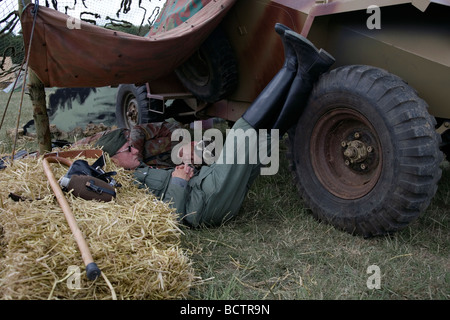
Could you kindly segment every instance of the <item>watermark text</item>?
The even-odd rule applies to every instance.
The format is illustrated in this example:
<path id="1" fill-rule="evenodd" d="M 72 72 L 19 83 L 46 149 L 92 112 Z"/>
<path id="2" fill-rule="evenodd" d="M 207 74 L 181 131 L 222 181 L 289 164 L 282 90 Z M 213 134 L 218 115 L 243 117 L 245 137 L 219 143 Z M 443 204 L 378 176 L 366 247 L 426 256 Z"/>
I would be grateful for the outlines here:
<path id="1" fill-rule="evenodd" d="M 377 29 L 377 30 L 381 29 L 381 8 L 375 5 L 372 5 L 367 8 L 367 14 L 371 14 L 366 23 L 368 29 L 371 30 Z"/>
<path id="2" fill-rule="evenodd" d="M 373 289 L 377 289 L 377 290 L 381 289 L 381 271 L 378 265 L 372 265 L 367 268 L 367 274 L 371 275 L 368 277 L 366 285 L 367 285 L 367 288 L 373 290 Z"/>
<path id="3" fill-rule="evenodd" d="M 190 132 L 186 129 L 177 129 L 172 134 L 172 141 L 179 142 L 172 150 L 171 158 L 174 164 L 179 165 L 183 163 L 196 165 L 205 164 L 210 165 L 214 163 L 221 165 L 233 165 L 237 164 L 260 165 L 261 167 L 260 171 L 261 175 L 275 175 L 279 169 L 279 131 L 266 129 L 256 130 L 251 128 L 246 130 L 238 128 L 227 129 L 225 142 L 222 131 L 214 128 L 206 130 L 203 134 L 201 123 L 195 127 L 193 140 Z M 186 157 L 182 154 L 193 154 L 193 157 Z M 204 141 L 209 141 L 212 143 L 204 143 Z"/>

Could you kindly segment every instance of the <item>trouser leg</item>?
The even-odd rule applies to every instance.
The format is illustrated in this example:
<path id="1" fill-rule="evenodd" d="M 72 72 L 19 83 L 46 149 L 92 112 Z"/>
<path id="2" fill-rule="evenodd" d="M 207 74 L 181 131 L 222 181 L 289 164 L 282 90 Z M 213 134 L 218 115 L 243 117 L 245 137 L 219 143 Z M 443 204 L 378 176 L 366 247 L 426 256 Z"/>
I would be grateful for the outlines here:
<path id="1" fill-rule="evenodd" d="M 212 226 L 217 226 L 237 215 L 248 191 L 255 179 L 260 175 L 261 165 L 259 154 L 260 148 L 272 148 L 270 131 L 267 136 L 262 137 L 259 131 L 255 130 L 247 121 L 241 118 L 237 121 L 228 135 L 217 162 L 210 166 L 202 168 L 200 174 L 193 179 L 191 197 L 200 198 L 204 200 L 201 210 L 197 210 L 195 214 L 185 216 L 184 219 L 190 224 L 194 226 L 204 224 Z M 258 147 L 249 144 L 256 139 Z M 193 211 L 190 207 L 187 212 Z M 273 161 L 278 161 L 278 159 L 273 159 Z"/>

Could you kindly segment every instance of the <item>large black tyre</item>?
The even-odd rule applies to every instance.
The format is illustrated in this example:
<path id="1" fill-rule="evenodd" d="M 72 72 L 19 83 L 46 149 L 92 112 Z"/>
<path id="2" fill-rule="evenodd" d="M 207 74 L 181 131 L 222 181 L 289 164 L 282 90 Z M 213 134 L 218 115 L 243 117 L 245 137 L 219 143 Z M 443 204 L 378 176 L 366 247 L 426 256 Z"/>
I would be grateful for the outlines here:
<path id="1" fill-rule="evenodd" d="M 182 65 L 175 70 L 175 72 L 181 82 L 196 98 L 203 101 L 212 103 L 221 100 L 230 94 L 237 88 L 238 80 L 238 70 L 237 61 L 230 43 L 223 30 L 219 27 L 213 32 L 196 52 Z"/>
<path id="2" fill-rule="evenodd" d="M 141 86 L 137 86 L 133 84 L 123 84 L 118 87 L 116 106 L 116 122 L 119 128 L 129 128 L 129 129 L 138 124 L 161 121 L 163 120 L 163 116 L 157 113 L 150 111 L 150 103 L 155 104 L 161 104 L 164 102 L 147 98 L 147 89 L 145 85 Z"/>
<path id="3" fill-rule="evenodd" d="M 293 174 L 300 194 L 316 218 L 353 234 L 368 237 L 393 233 L 407 226 L 419 216 L 428 206 L 437 189 L 437 184 L 441 174 L 440 166 L 443 156 L 439 149 L 440 136 L 435 132 L 435 120 L 429 115 L 426 104 L 411 87 L 399 78 L 383 70 L 367 66 L 346 66 L 334 70 L 322 76 L 311 93 L 308 104 L 295 129 L 290 131 L 288 156 Z"/>

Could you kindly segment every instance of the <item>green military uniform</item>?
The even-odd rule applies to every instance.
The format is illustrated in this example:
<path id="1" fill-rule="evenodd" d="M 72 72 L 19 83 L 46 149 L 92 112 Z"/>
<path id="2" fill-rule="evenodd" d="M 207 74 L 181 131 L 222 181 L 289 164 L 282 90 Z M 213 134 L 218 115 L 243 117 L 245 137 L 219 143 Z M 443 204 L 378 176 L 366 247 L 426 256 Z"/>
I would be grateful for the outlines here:
<path id="1" fill-rule="evenodd" d="M 242 164 L 229 164 L 219 161 L 209 166 L 203 166 L 196 175 L 188 181 L 177 178 L 172 178 L 172 170 L 155 169 L 144 165 L 135 170 L 135 178 L 146 186 L 158 197 L 166 202 L 170 202 L 180 215 L 180 219 L 185 223 L 191 226 L 196 227 L 203 225 L 208 226 L 217 226 L 237 215 L 244 199 L 252 183 L 259 174 L 260 163 L 251 164 L 249 160 Z M 252 128 L 244 119 L 239 119 L 232 128 L 245 131 Z M 245 158 L 249 157 L 249 148 L 237 145 L 233 152 L 241 152 L 240 148 L 244 148 Z M 226 159 L 226 147 L 222 150 L 221 159 Z"/>

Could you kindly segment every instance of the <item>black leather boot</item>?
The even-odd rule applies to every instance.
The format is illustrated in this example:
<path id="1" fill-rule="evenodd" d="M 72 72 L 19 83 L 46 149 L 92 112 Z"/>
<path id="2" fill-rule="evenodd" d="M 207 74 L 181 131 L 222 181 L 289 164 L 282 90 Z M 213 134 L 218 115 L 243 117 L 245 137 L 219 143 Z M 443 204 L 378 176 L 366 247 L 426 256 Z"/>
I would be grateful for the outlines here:
<path id="1" fill-rule="evenodd" d="M 297 55 L 293 48 L 285 39 L 285 32 L 290 30 L 289 28 L 281 24 L 276 24 L 275 27 L 276 32 L 280 35 L 284 47 L 285 57 L 284 65 L 280 70 L 263 90 L 247 110 L 242 117 L 255 129 L 270 129 L 279 112 L 285 101 L 294 79 L 298 68 Z"/>
<path id="2" fill-rule="evenodd" d="M 279 133 L 281 137 L 291 127 L 296 124 L 307 103 L 309 95 L 313 88 L 315 82 L 318 80 L 319 76 L 325 72 L 334 64 L 335 60 L 331 55 L 322 49 L 318 50 L 309 40 L 295 32 L 289 30 L 285 32 L 285 40 L 289 46 L 293 48 L 297 55 L 298 63 L 298 70 L 287 97 L 285 103 L 281 109 L 279 115 L 272 128 L 281 130 Z"/>

